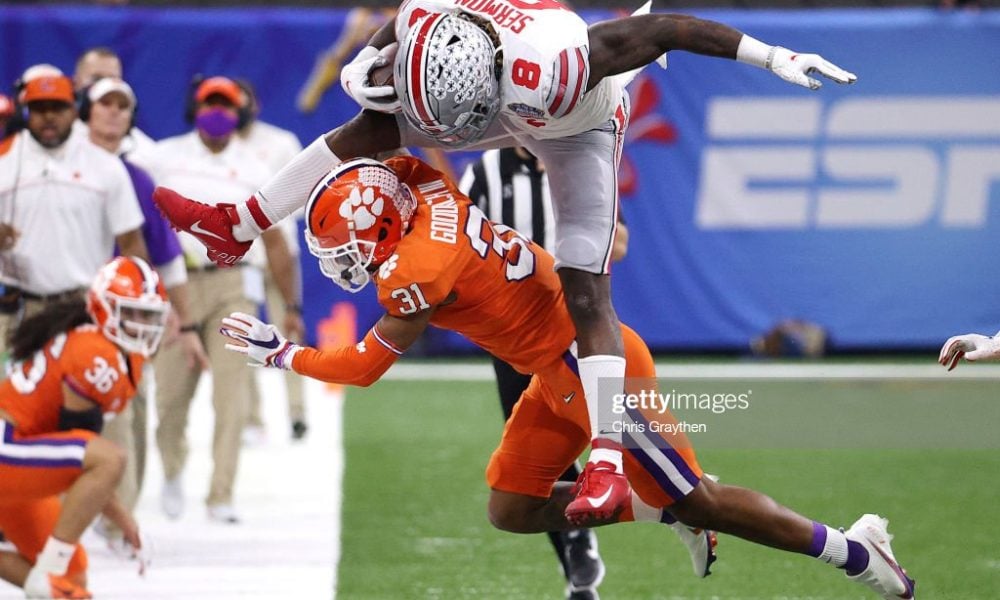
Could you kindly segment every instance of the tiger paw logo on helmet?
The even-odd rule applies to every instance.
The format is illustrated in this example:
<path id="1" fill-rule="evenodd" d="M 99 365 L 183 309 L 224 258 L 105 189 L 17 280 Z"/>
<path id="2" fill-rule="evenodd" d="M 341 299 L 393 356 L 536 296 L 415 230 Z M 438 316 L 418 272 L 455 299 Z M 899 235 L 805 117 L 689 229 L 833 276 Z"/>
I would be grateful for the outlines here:
<path id="1" fill-rule="evenodd" d="M 340 217 L 353 221 L 356 230 L 365 230 L 373 226 L 377 221 L 376 217 L 382 214 L 384 208 L 385 200 L 380 195 L 376 197 L 375 187 L 365 187 L 363 191 L 356 187 L 351 190 L 349 197 L 342 202 L 339 211 Z"/>

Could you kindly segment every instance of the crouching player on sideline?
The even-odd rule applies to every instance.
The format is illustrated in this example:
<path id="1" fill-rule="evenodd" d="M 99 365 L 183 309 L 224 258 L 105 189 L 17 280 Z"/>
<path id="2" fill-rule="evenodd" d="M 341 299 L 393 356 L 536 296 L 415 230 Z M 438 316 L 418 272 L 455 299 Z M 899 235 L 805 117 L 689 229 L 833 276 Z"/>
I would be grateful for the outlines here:
<path id="1" fill-rule="evenodd" d="M 324 381 L 366 386 L 375 382 L 430 324 L 462 333 L 480 347 L 522 371 L 536 374 L 507 424 L 487 469 L 490 520 L 499 529 L 527 533 L 572 529 L 564 508 L 575 497 L 573 484 L 556 480 L 590 443 L 589 419 L 574 355 L 574 329 L 550 255 L 512 229 L 490 222 L 446 177 L 413 157 L 399 157 L 380 163 L 365 158 L 344 163 L 319 181 L 305 205 L 306 239 L 324 274 L 348 291 L 358 291 L 374 278 L 379 301 L 387 311 L 359 344 L 325 352 L 289 343 L 274 326 L 238 312 L 223 320 L 222 333 L 236 340 L 225 347 L 248 356 L 251 364 L 288 369 Z M 846 533 L 806 518 L 752 490 L 717 483 L 704 476 L 689 445 L 670 447 L 665 444 L 626 449 L 624 468 L 633 490 L 624 510 L 589 525 L 639 520 L 667 523 L 677 520 L 693 528 L 724 532 L 779 549 L 811 555 L 843 569 L 850 578 L 870 587 L 884 598 L 913 598 L 913 583 L 894 560 L 884 518 L 865 514 Z M 628 379 L 655 377 L 654 366 L 647 347 L 635 332 L 622 325 Z M 698 549 L 693 559 L 705 575 L 712 556 L 707 534 L 686 533 L 689 549 Z M 590 482 L 585 475 L 576 485 L 586 488 Z"/>
<path id="2" fill-rule="evenodd" d="M 126 458 L 121 448 L 99 436 L 105 415 L 121 413 L 135 393 L 143 362 L 157 351 L 170 305 L 155 271 L 138 257 L 117 257 L 100 270 L 84 299 L 53 304 L 13 329 L 9 343 L 12 362 L 9 378 L 0 384 L 0 530 L 8 543 L 0 547 L 0 577 L 23 588 L 27 598 L 92 598 L 86 589 L 87 556 L 78 542 L 86 527 L 101 513 L 123 531 L 125 541 L 137 550 L 142 548 L 136 523 L 113 493 L 123 473 Z"/>

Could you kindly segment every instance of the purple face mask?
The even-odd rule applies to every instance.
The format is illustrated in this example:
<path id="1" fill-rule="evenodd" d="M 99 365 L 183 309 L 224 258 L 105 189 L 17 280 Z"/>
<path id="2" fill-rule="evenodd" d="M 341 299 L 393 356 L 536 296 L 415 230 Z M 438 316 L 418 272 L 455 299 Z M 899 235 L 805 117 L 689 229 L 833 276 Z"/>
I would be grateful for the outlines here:
<path id="1" fill-rule="evenodd" d="M 219 138 L 227 136 L 235 130 L 238 120 L 237 116 L 222 108 L 210 108 L 210 109 L 199 111 L 195 119 L 195 124 L 197 128 L 208 136 L 214 138 Z"/>

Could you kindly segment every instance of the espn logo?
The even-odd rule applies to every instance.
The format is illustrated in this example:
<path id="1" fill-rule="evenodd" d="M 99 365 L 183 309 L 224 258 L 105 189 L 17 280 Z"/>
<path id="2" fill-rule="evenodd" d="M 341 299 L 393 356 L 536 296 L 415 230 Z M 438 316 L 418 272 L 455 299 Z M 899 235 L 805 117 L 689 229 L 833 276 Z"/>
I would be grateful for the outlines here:
<path id="1" fill-rule="evenodd" d="M 899 96 L 844 99 L 825 107 L 819 98 L 715 98 L 707 109 L 706 137 L 711 141 L 703 152 L 695 212 L 695 224 L 702 229 L 909 228 L 936 222 L 947 228 L 981 228 L 986 224 L 991 195 L 1000 181 L 1000 96 Z"/>

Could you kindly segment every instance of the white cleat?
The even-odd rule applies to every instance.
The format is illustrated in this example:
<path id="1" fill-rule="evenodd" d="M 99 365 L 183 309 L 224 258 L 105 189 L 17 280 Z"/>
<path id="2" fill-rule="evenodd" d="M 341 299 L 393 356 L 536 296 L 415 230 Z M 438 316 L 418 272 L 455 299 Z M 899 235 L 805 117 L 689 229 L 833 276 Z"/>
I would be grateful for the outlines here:
<path id="1" fill-rule="evenodd" d="M 693 571 L 696 577 L 703 578 L 711 574 L 710 567 L 717 559 L 715 552 L 717 541 L 716 532 L 709 530 L 689 527 L 680 522 L 676 522 L 669 525 L 680 538 L 687 548 L 691 558 Z"/>
<path id="2" fill-rule="evenodd" d="M 865 514 L 852 525 L 845 535 L 848 539 L 862 544 L 869 553 L 869 563 L 864 571 L 848 578 L 866 585 L 886 600 L 902 599 L 907 600 L 915 598 L 915 583 L 897 563 L 890 546 L 891 536 L 887 531 L 888 520 L 873 514 Z"/>
<path id="3" fill-rule="evenodd" d="M 696 577 L 703 578 L 711 574 L 710 567 L 717 559 L 715 551 L 718 542 L 716 531 L 688 527 L 680 522 L 675 522 L 669 525 L 680 538 L 688 550 L 691 558 L 693 571 Z M 705 472 L 704 477 L 718 483 L 719 477 Z"/>
<path id="4" fill-rule="evenodd" d="M 232 505 L 228 504 L 214 504 L 207 507 L 208 515 L 209 519 L 215 522 L 230 525 L 240 524 L 240 519 L 236 513 Z"/>
<path id="5" fill-rule="evenodd" d="M 161 492 L 161 507 L 166 516 L 173 521 L 181 517 L 184 511 L 185 502 L 183 489 L 180 477 L 174 479 L 166 480 Z"/>

